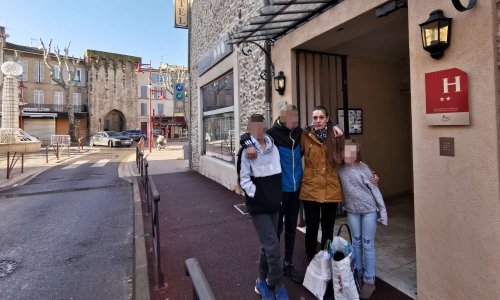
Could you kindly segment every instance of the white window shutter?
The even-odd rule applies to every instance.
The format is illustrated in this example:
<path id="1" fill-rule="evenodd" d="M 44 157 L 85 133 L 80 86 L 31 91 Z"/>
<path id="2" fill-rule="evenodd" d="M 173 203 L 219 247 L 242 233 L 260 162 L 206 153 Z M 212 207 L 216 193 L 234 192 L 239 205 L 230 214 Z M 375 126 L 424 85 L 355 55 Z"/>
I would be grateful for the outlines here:
<path id="1" fill-rule="evenodd" d="M 39 62 L 39 67 L 40 81 L 38 82 L 44 82 L 44 64 L 41 62 Z"/>
<path id="2" fill-rule="evenodd" d="M 35 61 L 34 68 L 34 79 L 35 77 L 34 81 L 36 82 L 40 82 L 39 75 L 40 74 L 39 71 L 39 66 L 40 62 L 39 61 Z"/>

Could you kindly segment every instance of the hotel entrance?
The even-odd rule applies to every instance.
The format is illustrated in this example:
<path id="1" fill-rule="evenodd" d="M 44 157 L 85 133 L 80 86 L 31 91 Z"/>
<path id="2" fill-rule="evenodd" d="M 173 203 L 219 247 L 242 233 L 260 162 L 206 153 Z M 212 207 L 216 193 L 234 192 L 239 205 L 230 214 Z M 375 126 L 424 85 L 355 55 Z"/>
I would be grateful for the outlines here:
<path id="1" fill-rule="evenodd" d="M 331 120 L 344 129 L 346 138 L 357 142 L 360 146 L 363 159 L 380 177 L 379 187 L 385 199 L 389 217 L 389 226 L 379 225 L 376 240 L 377 262 L 377 276 L 414 299 L 416 295 L 416 273 L 415 228 L 413 202 L 411 108 L 408 30 L 408 9 L 400 9 L 384 17 L 376 17 L 375 10 L 371 10 L 306 42 L 291 50 L 295 55 L 295 75 L 292 82 L 300 115 L 301 127 L 311 124 L 313 106 L 324 105 L 329 111 Z M 347 221 L 343 219 L 338 219 L 337 225 Z"/>

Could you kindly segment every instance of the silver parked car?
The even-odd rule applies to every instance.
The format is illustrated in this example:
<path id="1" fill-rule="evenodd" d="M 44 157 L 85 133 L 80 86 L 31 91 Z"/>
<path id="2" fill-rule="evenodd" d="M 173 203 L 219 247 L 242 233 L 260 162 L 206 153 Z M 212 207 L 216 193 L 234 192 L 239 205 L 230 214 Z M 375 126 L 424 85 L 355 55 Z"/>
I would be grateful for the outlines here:
<path id="1" fill-rule="evenodd" d="M 111 147 L 125 146 L 130 147 L 134 141 L 130 138 L 125 136 L 117 132 L 111 131 L 101 131 L 103 132 L 98 132 L 90 138 L 89 144 L 92 148 L 95 145 L 101 145 Z"/>

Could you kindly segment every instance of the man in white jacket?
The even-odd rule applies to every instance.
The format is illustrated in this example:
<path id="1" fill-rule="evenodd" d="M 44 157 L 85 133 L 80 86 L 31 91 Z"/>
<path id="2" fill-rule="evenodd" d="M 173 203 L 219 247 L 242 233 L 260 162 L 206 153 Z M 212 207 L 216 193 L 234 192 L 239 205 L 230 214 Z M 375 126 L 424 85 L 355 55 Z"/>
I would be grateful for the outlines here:
<path id="1" fill-rule="evenodd" d="M 248 128 L 253 142 L 259 155 L 256 159 L 249 160 L 244 149 L 241 158 L 241 167 L 239 175 L 240 185 L 245 192 L 246 200 L 246 206 L 258 235 L 261 245 L 259 260 L 259 272 L 255 290 L 264 299 L 275 299 L 268 287 L 268 284 L 276 287 L 276 300 L 289 299 L 282 279 L 283 272 L 280 254 L 280 246 L 277 232 L 280 206 L 282 197 L 281 180 L 281 169 L 279 153 L 271 137 L 265 134 L 264 119 L 262 115 L 256 114 L 251 116 Z"/>

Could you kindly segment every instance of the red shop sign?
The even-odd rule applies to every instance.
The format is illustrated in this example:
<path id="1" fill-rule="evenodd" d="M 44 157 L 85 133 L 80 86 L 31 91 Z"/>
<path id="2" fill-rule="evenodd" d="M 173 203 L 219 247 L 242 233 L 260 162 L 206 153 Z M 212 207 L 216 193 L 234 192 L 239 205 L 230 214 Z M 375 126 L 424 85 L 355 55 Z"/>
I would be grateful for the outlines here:
<path id="1" fill-rule="evenodd" d="M 470 125 L 469 116 L 468 87 L 468 77 L 466 73 L 457 68 L 449 69 L 425 74 L 426 100 L 426 123 L 429 125 Z"/>

